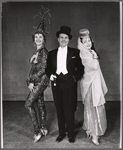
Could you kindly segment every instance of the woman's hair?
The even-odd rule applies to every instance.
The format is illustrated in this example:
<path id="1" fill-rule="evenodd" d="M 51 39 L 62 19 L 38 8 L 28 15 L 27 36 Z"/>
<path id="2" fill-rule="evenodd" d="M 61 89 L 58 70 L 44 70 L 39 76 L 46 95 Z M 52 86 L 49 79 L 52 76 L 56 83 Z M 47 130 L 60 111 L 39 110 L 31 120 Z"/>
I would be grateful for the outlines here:
<path id="1" fill-rule="evenodd" d="M 46 36 L 43 32 L 37 31 L 32 35 L 32 39 L 34 43 L 35 38 L 35 34 L 42 34 L 44 39 L 44 43 L 46 43 Z"/>

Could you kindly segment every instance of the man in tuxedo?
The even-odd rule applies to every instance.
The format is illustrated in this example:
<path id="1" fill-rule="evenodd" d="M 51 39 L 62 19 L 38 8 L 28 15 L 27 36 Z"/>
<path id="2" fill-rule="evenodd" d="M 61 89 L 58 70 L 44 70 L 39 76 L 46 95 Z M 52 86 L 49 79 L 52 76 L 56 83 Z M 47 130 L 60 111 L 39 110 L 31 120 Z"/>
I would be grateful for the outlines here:
<path id="1" fill-rule="evenodd" d="M 82 78 L 84 72 L 84 68 L 81 62 L 81 60 L 79 56 L 79 50 L 74 48 L 70 48 L 68 45 L 69 41 L 72 39 L 72 35 L 70 34 L 71 30 L 70 28 L 66 26 L 61 26 L 60 31 L 56 32 L 56 35 L 59 43 L 59 47 L 56 49 L 49 52 L 49 54 L 46 71 L 47 76 L 50 78 L 51 82 L 52 89 L 54 101 L 56 109 L 58 121 L 59 135 L 56 140 L 58 142 L 62 141 L 66 136 L 65 130 L 67 129 L 68 135 L 68 139 L 70 143 L 74 143 L 75 142 L 74 131 L 74 117 L 77 105 L 77 81 Z"/>

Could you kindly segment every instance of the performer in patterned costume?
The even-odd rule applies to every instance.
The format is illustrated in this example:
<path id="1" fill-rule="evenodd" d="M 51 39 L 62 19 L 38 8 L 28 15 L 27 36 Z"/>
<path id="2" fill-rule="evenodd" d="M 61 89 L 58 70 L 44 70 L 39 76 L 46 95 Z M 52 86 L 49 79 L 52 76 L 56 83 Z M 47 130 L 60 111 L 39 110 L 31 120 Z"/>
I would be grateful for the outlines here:
<path id="1" fill-rule="evenodd" d="M 44 17 L 46 10 L 49 10 L 43 8 L 43 10 L 40 14 L 41 16 L 41 20 L 36 30 L 32 36 L 33 41 L 36 47 L 34 55 L 31 57 L 30 62 L 32 66 L 30 71 L 29 76 L 27 80 L 27 84 L 30 91 L 27 98 L 25 102 L 25 106 L 28 111 L 32 121 L 34 129 L 34 142 L 35 142 L 39 141 L 42 136 L 44 135 L 46 136 L 48 132 L 46 125 L 46 110 L 44 100 L 44 91 L 47 87 L 49 83 L 49 79 L 45 73 L 45 69 L 47 66 L 48 51 L 45 46 L 46 38 L 46 32 L 44 22 Z M 34 108 L 34 103 L 36 103 L 36 105 L 39 111 L 40 122 L 38 124 L 38 117 Z"/>

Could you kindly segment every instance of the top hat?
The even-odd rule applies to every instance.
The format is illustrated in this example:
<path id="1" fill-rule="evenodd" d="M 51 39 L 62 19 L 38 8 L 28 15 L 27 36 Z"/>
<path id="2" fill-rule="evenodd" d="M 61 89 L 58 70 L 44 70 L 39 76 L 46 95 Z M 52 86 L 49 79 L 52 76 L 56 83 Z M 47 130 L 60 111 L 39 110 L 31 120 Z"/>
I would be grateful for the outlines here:
<path id="1" fill-rule="evenodd" d="M 89 37 L 89 30 L 87 29 L 81 29 L 79 32 L 81 38 Z"/>
<path id="2" fill-rule="evenodd" d="M 56 36 L 59 37 L 59 34 L 63 33 L 64 34 L 68 35 L 70 40 L 71 38 L 72 40 L 72 35 L 70 34 L 71 30 L 71 28 L 67 26 L 61 26 L 60 31 L 56 32 Z"/>

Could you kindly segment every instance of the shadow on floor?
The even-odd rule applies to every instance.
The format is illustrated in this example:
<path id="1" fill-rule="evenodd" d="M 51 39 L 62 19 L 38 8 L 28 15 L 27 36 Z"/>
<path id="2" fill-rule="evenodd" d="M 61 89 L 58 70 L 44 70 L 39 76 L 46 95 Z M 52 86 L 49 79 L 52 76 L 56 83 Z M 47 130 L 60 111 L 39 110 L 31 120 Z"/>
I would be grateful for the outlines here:
<path id="1" fill-rule="evenodd" d="M 23 100 L 22 102 L 9 102 L 5 101 L 4 103 L 3 101 L 3 148 L 72 148 L 70 149 L 81 148 L 119 148 L 120 140 L 120 102 L 107 102 L 105 106 L 106 106 L 107 122 L 108 126 L 105 135 L 101 137 L 99 146 L 95 146 L 91 141 L 91 140 L 87 138 L 84 130 L 82 130 L 83 118 L 83 104 L 80 102 L 78 102 L 77 107 L 78 105 L 77 110 L 75 116 L 75 134 L 76 140 L 74 144 L 69 143 L 67 138 L 65 138 L 62 142 L 58 143 L 55 142 L 56 138 L 58 135 L 58 130 L 56 112 L 54 104 L 54 102 L 45 102 L 46 104 L 47 116 L 47 127 L 49 131 L 49 133 L 46 137 L 42 137 L 40 141 L 37 143 L 33 143 L 33 129 L 31 121 L 26 109 L 25 109 Z"/>

